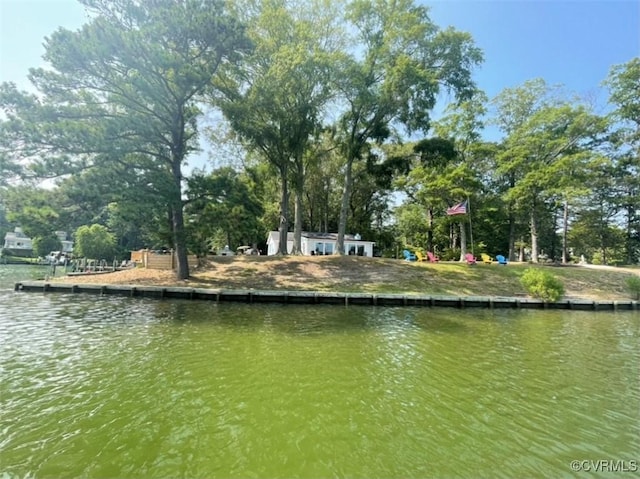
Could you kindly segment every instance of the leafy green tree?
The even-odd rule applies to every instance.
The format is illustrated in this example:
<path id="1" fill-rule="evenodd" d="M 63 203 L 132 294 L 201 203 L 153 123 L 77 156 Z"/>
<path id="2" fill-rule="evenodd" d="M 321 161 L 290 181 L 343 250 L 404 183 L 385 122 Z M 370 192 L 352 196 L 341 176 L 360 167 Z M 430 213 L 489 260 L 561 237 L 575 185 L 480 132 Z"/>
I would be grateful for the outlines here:
<path id="1" fill-rule="evenodd" d="M 640 93 L 638 85 L 640 85 L 640 57 L 636 57 L 625 64 L 613 66 L 605 83 L 610 93 L 609 101 L 615 108 L 611 115 L 612 124 L 611 139 L 614 150 L 613 155 L 616 166 L 613 172 L 616 182 L 616 202 L 624 213 L 626 236 L 625 240 L 626 256 L 626 262 L 632 264 L 640 261 Z"/>
<path id="2" fill-rule="evenodd" d="M 105 226 L 113 233 L 117 240 L 117 248 L 116 255 L 120 258 L 125 258 L 129 252 L 146 248 L 159 249 L 171 244 L 171 234 L 167 214 L 160 215 L 156 208 L 147 205 L 143 203 L 138 204 L 121 201 L 110 203 L 106 209 L 107 216 Z"/>
<path id="3" fill-rule="evenodd" d="M 345 160 L 344 184 L 336 249 L 336 254 L 344 254 L 344 239 L 352 187 L 354 162 L 367 158 L 371 148 L 370 142 L 381 143 L 390 138 L 393 126 L 403 126 L 408 132 L 427 131 L 429 127 L 429 114 L 435 105 L 438 93 L 443 88 L 453 91 L 458 99 L 464 99 L 473 91 L 472 68 L 482 61 L 482 53 L 474 45 L 470 35 L 450 28 L 442 31 L 430 20 L 427 7 L 417 5 L 411 0 L 388 1 L 384 0 L 354 0 L 349 4 L 346 16 L 355 35 L 353 52 L 344 58 L 337 84 L 345 107 L 337 123 L 337 141 Z"/>
<path id="4" fill-rule="evenodd" d="M 433 130 L 438 137 L 452 141 L 458 157 L 463 161 L 472 156 L 475 150 L 482 141 L 481 134 L 485 127 L 485 122 L 484 117 L 487 112 L 486 102 L 489 100 L 484 92 L 476 90 L 470 98 L 464 101 L 448 105 L 442 118 L 433 123 Z"/>
<path id="5" fill-rule="evenodd" d="M 353 178 L 354 182 L 351 192 L 349 203 L 349 224 L 352 232 L 359 234 L 363 237 L 377 242 L 379 233 L 392 214 L 391 206 L 393 202 L 392 194 L 394 190 L 393 180 L 398 176 L 406 174 L 409 170 L 410 164 L 407 158 L 395 156 L 387 156 L 383 148 L 382 150 L 370 153 L 365 161 L 355 164 L 353 170 Z M 336 214 L 340 208 L 334 208 L 334 223 L 337 227 L 339 218 Z M 333 204 L 340 204 L 337 197 Z M 340 185 L 336 177 L 335 185 Z"/>
<path id="6" fill-rule="evenodd" d="M 262 207 L 244 179 L 231 168 L 227 167 L 216 170 L 209 175 L 195 175 L 189 180 L 187 192 L 187 205 L 185 209 L 188 219 L 188 229 L 191 249 L 198 254 L 204 255 L 214 246 L 220 247 L 226 245 L 234 247 L 244 244 L 252 246 L 260 241 L 266 236 L 266 232 L 259 220 L 263 212 Z M 217 244 L 216 238 L 223 237 L 223 244 Z"/>
<path id="7" fill-rule="evenodd" d="M 2 148 L 0 145 L 0 187 L 8 186 L 15 183 L 20 177 L 23 169 L 21 164 L 19 162 L 19 158 L 13 154 L 12 149 L 8 148 Z M 9 140 L 4 133 L 6 130 L 2 122 L 0 122 L 0 144 Z"/>
<path id="8" fill-rule="evenodd" d="M 97 224 L 89 226 L 85 225 L 78 228 L 75 233 L 75 240 L 74 249 L 77 256 L 93 259 L 111 259 L 115 253 L 116 249 L 116 240 L 113 234 L 109 232 L 105 226 Z"/>
<path id="9" fill-rule="evenodd" d="M 26 235 L 33 238 L 38 237 L 46 237 L 56 230 L 65 229 L 65 225 L 60 217 L 60 208 L 59 197 L 54 190 L 47 190 L 26 185 L 22 185 L 5 189 L 2 195 L 8 221 L 13 224 L 20 225 Z"/>
<path id="10" fill-rule="evenodd" d="M 4 131 L 16 132 L 13 145 L 21 154 L 46 170 L 64 173 L 103 162 L 136 161 L 135 168 L 142 171 L 151 171 L 171 220 L 172 238 L 177 255 L 177 277 L 183 279 L 189 276 L 182 200 L 183 164 L 190 153 L 197 149 L 197 120 L 201 113 L 199 102 L 212 87 L 212 80 L 221 64 L 235 60 L 250 47 L 242 27 L 228 14 L 223 0 L 176 2 L 172 0 L 81 0 L 94 17 L 76 32 L 60 28 L 45 40 L 45 59 L 52 68 L 31 70 L 31 80 L 40 92 L 38 96 L 18 92 L 14 86 L 5 84 L 0 87 L 0 102 L 10 120 Z"/>
<path id="11" fill-rule="evenodd" d="M 460 252 L 459 260 L 464 262 L 464 256 L 467 251 L 466 242 L 466 232 L 467 226 L 475 244 L 482 238 L 483 250 L 496 254 L 508 250 L 501 243 L 500 238 L 507 238 L 508 234 L 501 234 L 505 227 L 501 209 L 502 203 L 496 196 L 495 186 L 492 182 L 495 160 L 498 151 L 497 144 L 482 141 L 481 135 L 485 127 L 485 115 L 487 111 L 487 98 L 483 91 L 475 91 L 468 100 L 452 104 L 447 107 L 442 118 L 433 123 L 433 130 L 440 137 L 449 141 L 453 144 L 455 156 L 451 157 L 451 164 L 443 171 L 436 170 L 433 178 L 438 186 L 432 193 L 433 199 L 438 204 L 438 197 L 433 195 L 437 190 L 441 199 L 446 200 L 448 205 L 457 203 L 464 198 L 469 198 L 470 202 L 467 214 L 472 216 L 454 216 L 449 226 L 459 228 L 460 246 L 451 241 L 451 248 L 459 248 Z M 443 166 L 437 162 L 432 165 L 426 164 L 430 168 Z M 446 207 L 441 203 L 437 211 L 444 212 Z M 456 240 L 455 231 L 452 231 L 451 240 Z M 447 187 L 446 182 L 452 183 Z"/>
<path id="12" fill-rule="evenodd" d="M 128 251 L 143 248 L 170 248 L 173 243 L 172 224 L 171 214 L 163 195 L 163 174 L 155 175 L 153 171 L 136 169 L 135 165 L 143 159 L 127 157 L 123 161 L 85 170 L 60 182 L 58 189 L 64 199 L 62 211 L 70 229 L 74 229 L 84 224 L 100 223 L 106 226 L 118 237 L 118 256 L 125 256 Z"/>
<path id="13" fill-rule="evenodd" d="M 505 89 L 491 101 L 496 108 L 496 112 L 491 122 L 499 127 L 507 138 L 514 133 L 536 112 L 544 107 L 556 104 L 557 89 L 549 87 L 543 79 L 537 79 L 529 80 L 519 87 Z M 523 222 L 521 207 L 509 194 L 525 173 L 514 163 L 510 166 L 509 158 L 504 153 L 507 146 L 504 140 L 499 147 L 503 154 L 498 156 L 495 159 L 494 177 L 498 190 L 502 192 L 508 213 L 509 229 L 509 260 L 515 260 L 516 236 L 520 236 L 520 229 L 518 225 Z M 521 257 L 524 248 L 520 247 Z"/>
<path id="14" fill-rule="evenodd" d="M 484 245 L 481 249 L 493 256 L 499 254 L 507 256 L 509 251 L 509 237 L 516 238 L 519 232 L 516 228 L 519 224 L 509 221 L 509 205 L 503 201 L 502 195 L 506 187 L 500 178 L 495 175 L 495 169 L 496 159 L 500 152 L 500 145 L 495 142 L 479 142 L 473 143 L 464 157 L 464 162 L 471 174 L 466 185 L 472 190 L 470 210 L 474 239 L 476 243 L 480 242 Z"/>
<path id="15" fill-rule="evenodd" d="M 50 235 L 44 236 L 36 237 L 32 239 L 32 243 L 33 251 L 37 256 L 42 257 L 47 256 L 50 252 L 55 251 L 60 251 L 62 248 L 62 244 L 59 238 L 55 234 L 51 233 Z"/>
<path id="16" fill-rule="evenodd" d="M 563 194 L 565 207 L 572 190 L 578 191 L 590 158 L 589 145 L 596 136 L 604 131 L 606 124 L 602 118 L 592 114 L 586 106 L 561 101 L 553 96 L 554 90 L 548 87 L 543 81 L 526 82 L 521 88 L 506 90 L 497 97 L 498 119 L 507 134 L 497 159 L 497 173 L 509 180 L 509 187 L 503 199 L 516 211 L 528 218 L 531 243 L 531 260 L 537 263 L 539 252 L 540 217 L 559 193 Z M 514 242 L 515 238 L 511 238 L 510 243 Z"/>
<path id="17" fill-rule="evenodd" d="M 630 122 L 633 127 L 625 132 L 629 137 L 628 140 L 635 142 L 640 141 L 640 96 L 638 93 L 640 78 L 640 57 L 635 57 L 627 63 L 613 66 L 605 83 L 610 92 L 610 102 L 616 106 L 616 115 L 620 119 Z"/>
<path id="18" fill-rule="evenodd" d="M 7 232 L 11 231 L 10 225 L 6 217 L 6 213 L 4 205 L 2 200 L 2 196 L 0 193 L 0 239 L 4 238 Z"/>
<path id="19" fill-rule="evenodd" d="M 319 131 L 323 110 L 332 94 L 329 81 L 336 40 L 340 35 L 334 26 L 338 4 L 316 1 L 269 0 L 260 3 L 256 9 L 248 9 L 248 34 L 257 47 L 245 60 L 245 64 L 226 70 L 227 75 L 220 81 L 219 90 L 224 94 L 217 101 L 232 127 L 251 149 L 259 152 L 277 171 L 281 184 L 279 229 L 281 239 L 286 237 L 289 224 L 289 200 L 291 185 L 294 193 L 294 242 L 292 254 L 300 254 L 303 211 L 304 186 L 308 164 L 315 156 L 305 155 L 311 138 Z M 280 241 L 279 254 L 287 254 L 287 241 Z"/>
<path id="20" fill-rule="evenodd" d="M 610 264 L 614 262 L 623 262 L 622 246 L 624 245 L 624 231 L 613 222 L 616 215 L 616 210 L 611 203 L 604 201 L 597 203 L 597 195 L 592 195 L 590 207 L 579 211 L 569 232 L 569 239 L 577 256 L 584 255 L 587 260 L 596 264 Z"/>
<path id="21" fill-rule="evenodd" d="M 474 214 L 477 219 L 478 204 L 477 193 L 482 193 L 482 199 L 487 195 L 480 191 L 481 185 L 479 179 L 488 177 L 485 156 L 488 146 L 479 141 L 484 127 L 483 117 L 486 112 L 486 95 L 476 89 L 468 99 L 450 105 L 446 108 L 444 117 L 433 123 L 433 129 L 437 137 L 421 142 L 417 145 L 420 153 L 422 174 L 426 174 L 421 197 L 427 196 L 426 200 L 430 230 L 434 230 L 434 217 L 443 215 L 446 207 L 459 202 L 465 198 L 470 198 L 473 204 Z M 460 248 L 460 261 L 464 261 L 464 255 L 467 250 L 467 223 L 471 233 L 470 216 L 455 216 L 446 221 L 452 231 L 449 235 L 451 248 Z M 455 244 L 457 236 L 453 230 L 457 226 L 460 232 L 459 236 L 460 244 Z M 429 249 L 433 248 L 430 237 L 428 244 Z M 428 144 L 439 138 L 440 143 Z M 451 145 L 444 149 L 446 142 Z"/>
<path id="22" fill-rule="evenodd" d="M 423 250 L 424 246 L 427 242 L 427 236 L 429 232 L 429 227 L 428 223 L 424 221 L 424 213 L 423 209 L 420 205 L 408 203 L 397 208 L 396 215 L 396 231 L 398 235 L 399 241 L 403 248 L 408 248 L 413 251 L 417 249 Z"/>
<path id="23" fill-rule="evenodd" d="M 453 142 L 440 138 L 428 138 L 409 145 L 410 149 L 409 156 L 412 162 L 410 171 L 405 175 L 400 175 L 396 181 L 396 185 L 407 196 L 408 202 L 418 205 L 421 212 L 420 224 L 426 228 L 424 240 L 421 244 L 429 251 L 434 251 L 434 223 L 436 216 L 436 212 L 445 212 L 447 205 L 452 205 L 456 198 L 465 197 L 468 193 L 463 180 L 469 177 L 470 173 L 464 164 L 455 161 L 457 157 Z M 461 226 L 461 232 L 464 232 L 464 226 Z"/>
<path id="24" fill-rule="evenodd" d="M 333 232 L 337 230 L 340 199 L 339 184 L 342 161 L 332 139 L 331 132 L 325 131 L 312 143 L 306 154 L 316 156 L 313 160 L 308 162 L 306 170 L 307 174 L 305 193 L 305 212 L 304 226 L 308 231 L 327 232 Z M 366 233 L 362 230 L 363 238 Z"/>
<path id="25" fill-rule="evenodd" d="M 260 223 L 265 227 L 265 235 L 262 240 L 266 241 L 266 232 L 272 230 L 274 225 L 279 225 L 281 196 L 280 185 L 280 178 L 274 174 L 273 167 L 270 163 L 266 162 L 261 159 L 249 165 L 245 166 L 242 177 L 248 188 L 256 198 L 262 209 L 262 214 L 259 219 Z"/>

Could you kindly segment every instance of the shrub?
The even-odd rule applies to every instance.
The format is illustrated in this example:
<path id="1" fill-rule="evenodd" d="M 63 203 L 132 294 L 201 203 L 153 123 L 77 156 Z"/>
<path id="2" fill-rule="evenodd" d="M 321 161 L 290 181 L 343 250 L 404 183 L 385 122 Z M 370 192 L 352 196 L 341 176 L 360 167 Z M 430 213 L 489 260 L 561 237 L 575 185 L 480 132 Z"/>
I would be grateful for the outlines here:
<path id="1" fill-rule="evenodd" d="M 545 301 L 556 302 L 564 295 L 564 286 L 562 282 L 549 272 L 541 269 L 531 268 L 527 268 L 520 279 L 522 285 L 530 296 L 541 299 Z"/>
<path id="2" fill-rule="evenodd" d="M 636 300 L 640 301 L 640 276 L 632 276 L 627 278 L 626 282 L 627 288 L 630 292 L 635 298 Z"/>
<path id="3" fill-rule="evenodd" d="M 78 228 L 75 234 L 75 238 L 76 242 L 74 251 L 80 256 L 92 259 L 110 259 L 115 252 L 116 246 L 116 241 L 114 235 L 110 233 L 106 227 L 98 224 L 94 224 L 90 226 L 85 225 Z"/>
<path id="4" fill-rule="evenodd" d="M 58 251 L 62 250 L 62 244 L 59 238 L 54 234 L 49 235 L 40 237 L 35 237 L 32 242 L 33 250 L 37 256 L 42 257 L 46 257 L 50 252 L 54 251 Z"/>
<path id="5" fill-rule="evenodd" d="M 440 253 L 438 253 L 439 256 L 442 261 L 458 261 L 460 258 L 460 254 L 461 252 L 459 248 L 454 248 L 456 249 L 448 249 L 444 250 Z"/>

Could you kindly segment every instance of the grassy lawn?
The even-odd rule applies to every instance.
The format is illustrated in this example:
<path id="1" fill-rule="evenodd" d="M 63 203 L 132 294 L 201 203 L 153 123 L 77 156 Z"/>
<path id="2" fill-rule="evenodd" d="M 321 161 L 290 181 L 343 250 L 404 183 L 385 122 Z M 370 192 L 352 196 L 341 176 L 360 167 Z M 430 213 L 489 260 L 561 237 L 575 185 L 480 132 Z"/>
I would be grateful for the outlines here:
<path id="1" fill-rule="evenodd" d="M 18 264 L 37 265 L 41 264 L 38 258 L 24 257 L 8 255 L 0 257 L 0 264 Z"/>
<path id="2" fill-rule="evenodd" d="M 461 296 L 527 296 L 519 280 L 526 268 L 545 268 L 564 283 L 565 297 L 597 300 L 628 300 L 634 298 L 627 289 L 626 280 L 632 275 L 640 275 L 640 268 L 630 268 L 536 265 L 524 263 L 512 263 L 505 265 L 479 263 L 473 266 L 456 262 L 423 263 L 392 259 L 343 256 L 310 257 L 306 256 L 237 256 L 233 257 L 212 257 L 193 270 L 190 278 L 185 281 L 177 281 L 171 271 L 136 269 L 97 276 L 68 278 L 69 281 L 120 284 L 135 284 L 181 286 L 220 289 L 289 290 L 383 293 Z"/>
<path id="3" fill-rule="evenodd" d="M 526 268 L 540 268 L 549 271 L 563 282 L 566 290 L 565 296 L 596 299 L 632 299 L 627 291 L 625 281 L 633 272 L 625 270 L 583 268 L 576 266 L 561 266 L 533 265 L 525 263 L 512 263 L 506 266 L 495 264 L 479 264 L 472 266 L 455 262 L 425 263 L 406 262 L 398 264 L 398 260 L 383 260 L 381 267 L 387 270 L 388 280 L 354 282 L 350 280 L 327 282 L 322 289 L 358 292 L 449 295 L 458 296 L 522 296 L 527 295 L 519 280 Z M 640 274 L 640 269 L 635 273 Z"/>

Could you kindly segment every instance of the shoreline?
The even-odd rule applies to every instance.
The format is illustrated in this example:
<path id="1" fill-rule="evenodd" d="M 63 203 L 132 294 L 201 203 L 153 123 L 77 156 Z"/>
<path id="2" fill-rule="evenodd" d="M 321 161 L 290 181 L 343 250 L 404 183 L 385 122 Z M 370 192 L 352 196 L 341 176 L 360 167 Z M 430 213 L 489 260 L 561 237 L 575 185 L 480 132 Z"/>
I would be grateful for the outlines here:
<path id="1" fill-rule="evenodd" d="M 40 281 L 15 282 L 14 291 L 21 292 L 88 294 L 104 296 L 110 295 L 143 298 L 201 300 L 219 302 L 236 302 L 252 304 L 325 304 L 349 306 L 353 305 L 364 306 L 445 307 L 461 309 L 472 308 L 495 309 L 541 309 L 595 311 L 640 311 L 640 302 L 608 300 L 602 301 L 579 299 L 564 299 L 554 302 L 528 298 L 504 297 L 453 296 L 431 295 L 354 293 L 307 291 L 228 290 L 182 287 L 140 286 L 105 284 L 81 284 Z"/>
<path id="2" fill-rule="evenodd" d="M 192 268 L 190 278 L 183 280 L 176 279 L 174 271 L 139 267 L 104 273 L 62 275 L 65 268 L 60 268 L 55 276 L 48 276 L 44 270 L 38 278 L 21 278 L 19 273 L 14 276 L 14 281 L 38 279 L 52 283 L 73 284 L 125 285 L 134 287 L 191 288 L 218 290 L 273 291 L 289 291 L 358 294 L 386 294 L 442 297 L 504 297 L 525 298 L 529 295 L 519 279 L 528 268 L 545 269 L 563 282 L 565 293 L 563 299 L 593 301 L 625 301 L 639 299 L 629 292 L 627 284 L 628 278 L 640 274 L 640 268 L 572 265 L 560 266 L 543 264 L 511 263 L 506 266 L 494 264 L 479 264 L 471 266 L 457 262 L 408 262 L 396 259 L 328 256 L 320 257 L 288 256 L 237 256 L 213 258 L 201 261 L 197 267 Z"/>

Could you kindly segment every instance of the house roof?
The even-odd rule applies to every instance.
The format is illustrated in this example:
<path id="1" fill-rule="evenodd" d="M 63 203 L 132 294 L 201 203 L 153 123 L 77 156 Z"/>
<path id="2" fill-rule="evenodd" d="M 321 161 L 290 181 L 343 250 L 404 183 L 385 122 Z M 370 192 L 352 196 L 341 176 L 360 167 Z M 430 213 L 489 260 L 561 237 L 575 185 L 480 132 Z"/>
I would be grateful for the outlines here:
<path id="1" fill-rule="evenodd" d="M 337 241 L 338 234 L 336 233 L 305 232 L 303 231 L 301 236 L 311 239 L 324 240 Z M 372 243 L 374 242 L 363 240 L 357 235 L 349 234 L 345 234 L 344 239 L 350 242 Z M 279 241 L 279 231 L 271 231 L 269 233 L 268 240 Z M 293 241 L 294 237 L 294 232 L 287 232 L 287 241 Z"/>

